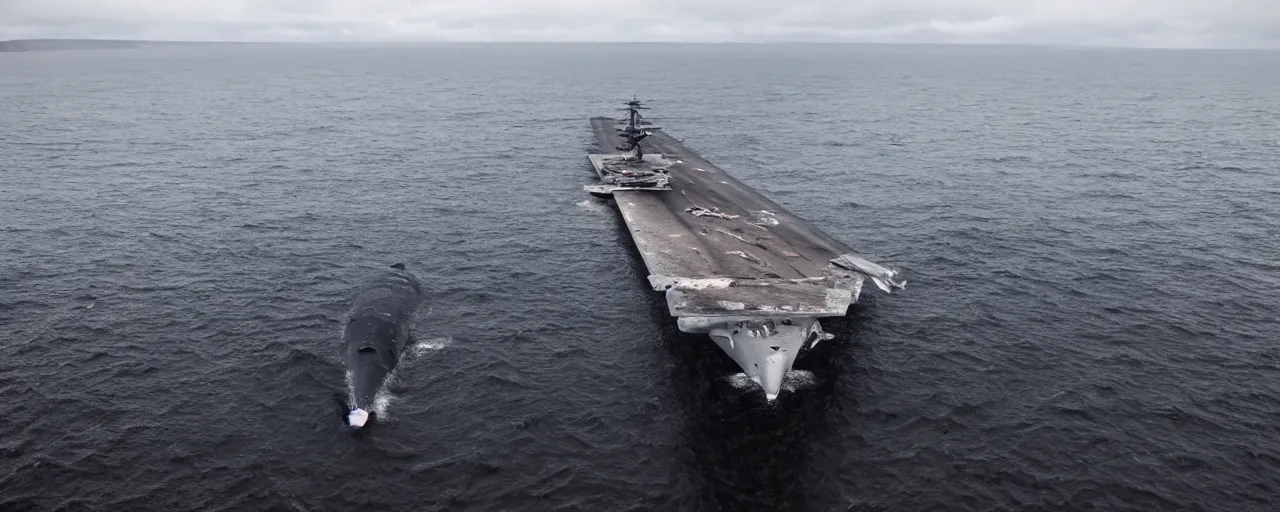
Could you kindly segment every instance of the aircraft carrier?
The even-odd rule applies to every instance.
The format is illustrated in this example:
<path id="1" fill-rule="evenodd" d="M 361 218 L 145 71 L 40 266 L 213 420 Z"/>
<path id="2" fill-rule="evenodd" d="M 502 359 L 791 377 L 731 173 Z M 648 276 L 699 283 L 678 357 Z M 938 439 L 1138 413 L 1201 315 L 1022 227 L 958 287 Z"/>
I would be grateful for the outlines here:
<path id="1" fill-rule="evenodd" d="M 649 107 L 634 99 L 625 105 L 626 118 L 598 117 L 590 119 L 598 147 L 587 155 L 601 182 L 583 188 L 596 197 L 612 197 L 647 268 L 650 287 L 665 294 L 668 309 L 683 332 L 706 334 L 762 388 L 769 401 L 775 399 L 800 350 L 832 337 L 824 332 L 818 318 L 844 316 L 868 279 L 885 292 L 906 286 L 898 273 L 862 258 L 847 246 L 737 180 L 673 138 L 640 114 Z"/>

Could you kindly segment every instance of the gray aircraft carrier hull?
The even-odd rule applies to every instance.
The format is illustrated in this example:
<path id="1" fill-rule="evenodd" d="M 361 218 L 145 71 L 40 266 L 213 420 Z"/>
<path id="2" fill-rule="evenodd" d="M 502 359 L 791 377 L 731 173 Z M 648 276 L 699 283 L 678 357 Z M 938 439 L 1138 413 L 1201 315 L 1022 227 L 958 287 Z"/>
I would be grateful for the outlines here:
<path id="1" fill-rule="evenodd" d="M 590 119 L 598 147 L 587 156 L 603 183 L 583 188 L 597 197 L 611 195 L 647 268 L 650 287 L 665 294 L 668 309 L 682 331 L 706 334 L 736 362 L 747 376 L 762 387 L 769 401 L 778 397 L 783 379 L 801 350 L 828 338 L 817 318 L 844 316 L 868 279 L 885 291 L 905 286 L 895 272 L 859 257 L 852 249 L 737 180 L 656 127 L 644 127 L 651 134 L 643 140 L 644 158 L 642 163 L 615 148 L 624 142 L 619 132 L 624 122 L 604 116 Z M 631 187 L 616 185 L 627 169 L 641 173 L 659 172 L 662 183 Z"/>

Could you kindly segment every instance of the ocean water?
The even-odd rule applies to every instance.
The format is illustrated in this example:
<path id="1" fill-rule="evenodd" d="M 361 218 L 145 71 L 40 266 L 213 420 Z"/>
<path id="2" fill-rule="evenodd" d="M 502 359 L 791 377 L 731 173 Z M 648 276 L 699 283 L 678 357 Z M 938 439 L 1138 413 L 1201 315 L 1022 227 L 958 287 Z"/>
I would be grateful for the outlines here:
<path id="1" fill-rule="evenodd" d="M 1274 510 L 1280 479 L 1280 52 L 1182 51 L 1018 47 L 828 45 L 218 45 L 0 54 L 0 510 L 1142 510 Z M 769 405 L 707 338 L 678 333 L 611 205 L 587 196 L 590 116 L 613 113 L 633 96 L 652 101 L 650 115 L 693 149 L 874 260 L 904 272 L 908 288 L 889 296 L 869 287 L 847 317 L 823 321 L 836 338 L 803 355 L 785 394 Z M 396 262 L 408 263 L 430 291 L 430 305 L 416 329 L 422 343 L 402 362 L 377 425 L 353 435 L 341 422 L 346 391 L 337 324 L 361 279 Z"/>

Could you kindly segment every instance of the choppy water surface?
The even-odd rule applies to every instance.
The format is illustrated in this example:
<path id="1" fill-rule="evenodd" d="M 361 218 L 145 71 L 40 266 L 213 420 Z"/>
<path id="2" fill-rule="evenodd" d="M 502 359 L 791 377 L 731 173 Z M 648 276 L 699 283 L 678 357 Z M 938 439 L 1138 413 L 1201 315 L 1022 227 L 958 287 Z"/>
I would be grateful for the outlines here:
<path id="1" fill-rule="evenodd" d="M 1280 128 L 1280 53 L 898 46 L 228 46 L 0 55 L 0 508 L 20 510 L 420 509 L 425 510 L 1269 510 L 1280 491 L 1280 257 Z M 704 337 L 680 335 L 654 292 L 615 212 L 580 190 L 593 178 L 583 152 L 592 144 L 588 116 L 611 113 L 634 94 L 649 100 L 667 130 L 746 182 L 880 262 L 904 271 L 910 284 L 890 297 L 870 288 L 848 317 L 824 322 L 837 338 L 803 357 L 786 393 L 775 406 L 736 384 L 734 365 Z M 344 388 L 337 323 L 360 279 L 399 260 L 418 270 L 433 299 L 417 330 L 424 342 L 402 365 L 382 423 L 354 436 L 341 423 Z"/>

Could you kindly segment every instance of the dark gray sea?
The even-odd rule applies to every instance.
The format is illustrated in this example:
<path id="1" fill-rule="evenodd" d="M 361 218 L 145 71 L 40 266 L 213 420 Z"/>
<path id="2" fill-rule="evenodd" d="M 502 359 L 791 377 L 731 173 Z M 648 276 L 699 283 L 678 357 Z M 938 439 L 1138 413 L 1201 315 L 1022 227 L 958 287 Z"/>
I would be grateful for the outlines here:
<path id="1" fill-rule="evenodd" d="M 555 511 L 1276 510 L 1280 485 L 1280 52 L 1135 50 L 1031 47 L 824 45 L 218 45 L 0 54 L 0 510 L 447 510 Z M 837 337 L 802 355 L 787 389 L 774 405 L 732 376 L 739 370 L 705 337 L 678 333 L 611 204 L 589 197 L 590 116 L 615 114 L 633 95 L 651 102 L 650 116 L 713 162 L 875 261 L 902 271 L 909 284 L 890 296 L 868 286 L 848 317 L 823 321 Z M 361 280 L 395 262 L 406 262 L 429 290 L 430 307 L 374 427 L 353 434 L 342 422 L 347 393 L 339 343 L 341 318 Z"/>

